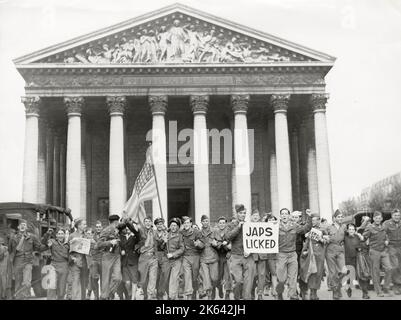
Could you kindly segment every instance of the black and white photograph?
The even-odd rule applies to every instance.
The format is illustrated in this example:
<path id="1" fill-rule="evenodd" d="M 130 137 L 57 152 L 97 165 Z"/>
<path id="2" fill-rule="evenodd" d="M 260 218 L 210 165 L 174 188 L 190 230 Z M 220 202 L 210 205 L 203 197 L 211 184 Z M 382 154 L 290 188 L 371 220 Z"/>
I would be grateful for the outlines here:
<path id="1" fill-rule="evenodd" d="M 149 304 L 150 319 L 176 318 L 249 316 L 251 306 L 274 306 L 280 300 L 308 301 L 310 308 L 322 301 L 376 301 L 401 300 L 401 0 L 387 0 L 179 0 L 112 0 L 0 0 L 0 300 L 65 300 L 114 300 L 130 300 L 133 306 Z"/>

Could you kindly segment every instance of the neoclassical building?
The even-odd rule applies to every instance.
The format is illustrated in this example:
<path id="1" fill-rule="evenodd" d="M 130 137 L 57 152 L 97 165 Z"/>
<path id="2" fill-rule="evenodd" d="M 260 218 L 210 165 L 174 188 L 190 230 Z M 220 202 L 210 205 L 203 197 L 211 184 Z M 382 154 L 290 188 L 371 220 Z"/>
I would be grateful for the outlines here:
<path id="1" fill-rule="evenodd" d="M 86 217 L 89 221 L 106 220 L 110 213 L 120 213 L 132 191 L 136 179 L 144 163 L 149 140 L 153 140 L 153 150 L 160 200 L 145 203 L 146 213 L 167 218 L 184 215 L 193 216 L 198 223 L 202 214 L 209 215 L 212 221 L 223 215 L 230 217 L 235 203 L 242 203 L 248 208 L 277 214 L 282 207 L 300 210 L 309 208 L 330 220 L 333 209 L 329 151 L 326 124 L 326 104 L 325 77 L 334 64 L 335 58 L 297 44 L 179 4 L 176 4 L 15 59 L 15 66 L 25 81 L 25 95 L 22 99 L 26 112 L 26 124 L 23 187 L 23 201 L 54 204 L 71 208 L 73 217 Z M 222 136 L 218 147 L 212 145 L 207 129 L 233 133 L 231 139 Z M 189 162 L 180 161 L 180 152 L 186 144 L 190 147 Z M 193 128 L 193 139 L 182 139 L 181 133 Z M 232 161 L 222 160 L 228 143 Z M 222 151 L 216 162 L 216 151 Z"/>

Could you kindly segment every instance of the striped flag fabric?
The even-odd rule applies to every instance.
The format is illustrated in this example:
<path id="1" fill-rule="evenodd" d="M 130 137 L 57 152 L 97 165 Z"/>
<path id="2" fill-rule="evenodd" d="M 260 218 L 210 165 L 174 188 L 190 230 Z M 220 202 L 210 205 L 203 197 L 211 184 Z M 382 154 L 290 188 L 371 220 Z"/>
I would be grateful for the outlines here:
<path id="1" fill-rule="evenodd" d="M 157 197 L 157 189 L 152 160 L 151 153 L 151 146 L 149 146 L 146 153 L 146 160 L 136 180 L 134 185 L 132 194 L 123 209 L 123 218 L 131 218 L 134 222 L 143 224 L 143 221 L 146 215 L 146 212 L 144 206 L 144 201 L 153 199 L 153 198 Z"/>

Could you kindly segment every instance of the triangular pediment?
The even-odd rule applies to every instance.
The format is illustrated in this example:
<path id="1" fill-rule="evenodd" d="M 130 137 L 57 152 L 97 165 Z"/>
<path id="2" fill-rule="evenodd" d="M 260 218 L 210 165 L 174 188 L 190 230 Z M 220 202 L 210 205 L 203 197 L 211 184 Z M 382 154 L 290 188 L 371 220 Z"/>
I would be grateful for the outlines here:
<path id="1" fill-rule="evenodd" d="M 335 58 L 330 56 L 259 31 L 210 15 L 180 4 L 176 4 L 165 8 L 65 42 L 22 57 L 14 60 L 17 65 L 36 64 L 101 65 L 135 65 L 192 64 L 222 64 L 226 63 L 251 64 L 267 64 L 287 62 L 334 62 Z"/>

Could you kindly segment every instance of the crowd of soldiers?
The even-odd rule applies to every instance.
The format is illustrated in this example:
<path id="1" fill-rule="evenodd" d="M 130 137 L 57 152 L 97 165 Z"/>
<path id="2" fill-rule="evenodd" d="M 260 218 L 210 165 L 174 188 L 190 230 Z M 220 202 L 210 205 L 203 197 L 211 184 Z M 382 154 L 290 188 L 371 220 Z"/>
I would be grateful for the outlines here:
<path id="1" fill-rule="evenodd" d="M 278 253 L 255 254 L 244 251 L 242 227 L 248 215 L 243 205 L 236 205 L 234 215 L 229 222 L 225 216 L 219 217 L 216 225 L 211 227 L 208 215 L 202 215 L 200 229 L 189 217 L 173 218 L 166 224 L 162 218 L 153 219 L 146 217 L 140 225 L 129 219 L 122 219 L 117 215 L 109 215 L 109 225 L 104 228 L 99 220 L 92 229 L 83 219 L 76 219 L 71 230 L 59 228 L 54 234 L 47 232 L 41 240 L 27 231 L 27 222 L 20 219 L 17 233 L 11 237 L 7 247 L 3 238 L 0 241 L 0 298 L 24 299 L 31 297 L 32 257 L 34 251 L 50 250 L 51 264 L 56 270 L 56 289 L 48 289 L 47 299 L 121 299 L 175 300 L 216 299 L 216 294 L 221 299 L 263 300 L 265 295 L 272 295 L 275 299 L 283 300 L 286 287 L 288 299 L 294 300 L 305 299 L 318 300 L 318 291 L 325 278 L 334 300 L 342 298 L 342 287 L 350 298 L 353 290 L 358 285 L 362 292 L 362 298 L 369 299 L 369 281 L 373 282 L 375 292 L 379 296 L 401 294 L 401 215 L 398 209 L 393 211 L 391 219 L 382 223 L 383 218 L 381 212 L 375 212 L 372 221 L 367 216 L 357 229 L 354 224 L 342 224 L 344 215 L 337 209 L 330 224 L 308 210 L 304 212 L 281 209 L 279 217 L 254 210 L 250 215 L 250 222 L 271 222 L 279 224 Z M 79 238 L 90 239 L 91 245 L 89 255 L 71 251 L 72 243 Z M 12 277 L 15 281 L 14 296 L 10 297 L 9 290 Z M 384 272 L 384 281 L 380 278 Z"/>

